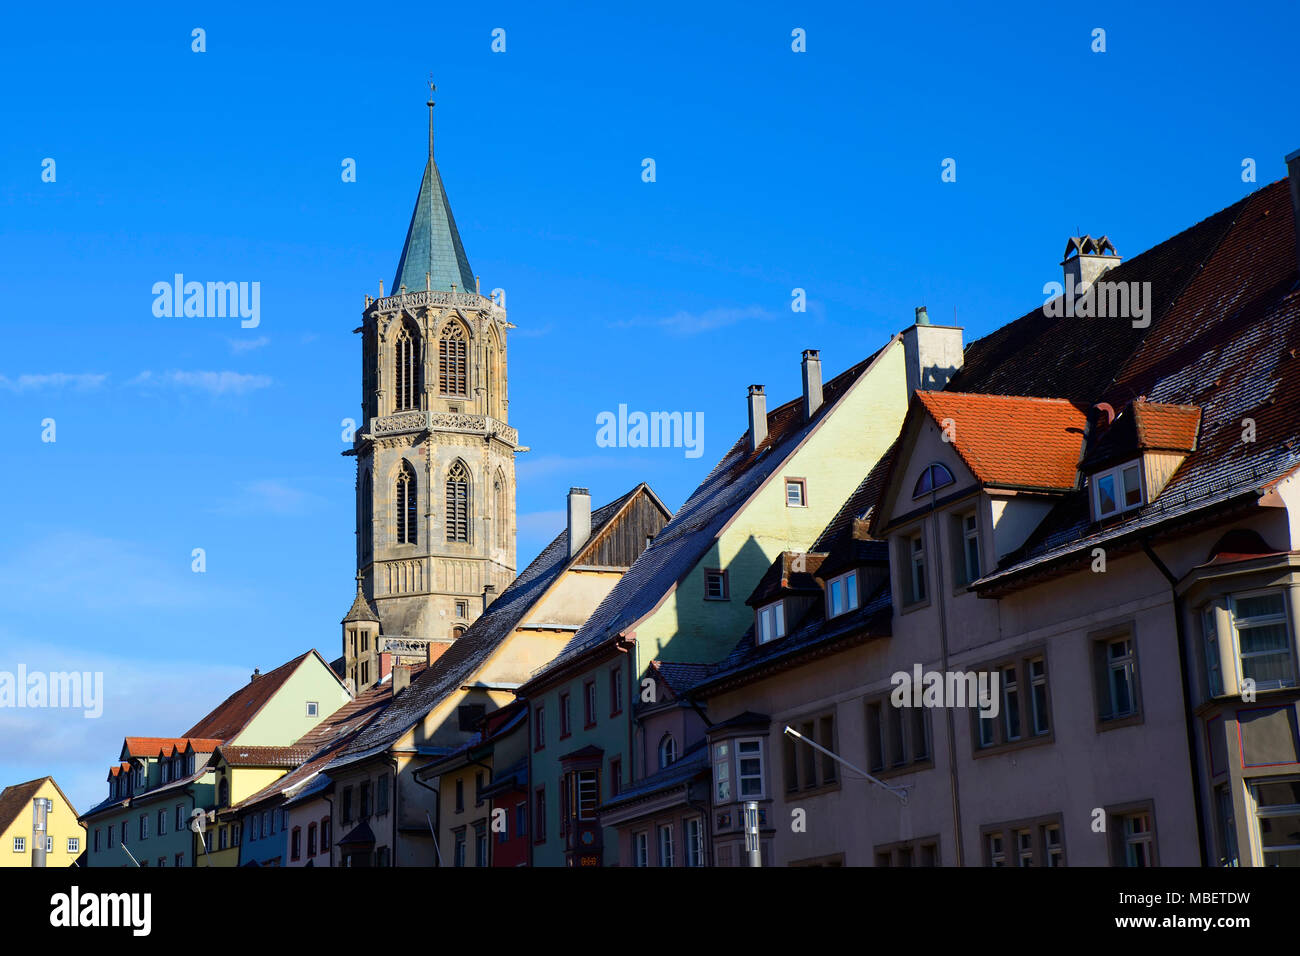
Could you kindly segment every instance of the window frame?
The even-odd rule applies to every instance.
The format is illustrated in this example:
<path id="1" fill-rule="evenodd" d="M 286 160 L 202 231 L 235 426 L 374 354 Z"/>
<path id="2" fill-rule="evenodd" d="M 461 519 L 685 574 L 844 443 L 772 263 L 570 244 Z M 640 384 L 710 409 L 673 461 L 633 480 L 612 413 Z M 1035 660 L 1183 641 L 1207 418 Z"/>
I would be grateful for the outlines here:
<path id="1" fill-rule="evenodd" d="M 807 492 L 807 479 L 803 477 L 784 477 L 785 502 L 786 508 L 805 508 L 809 507 Z M 792 502 L 790 493 L 793 488 L 798 488 L 798 502 Z"/>
<path id="2" fill-rule="evenodd" d="M 755 642 L 760 645 L 781 639 L 787 635 L 784 602 L 779 599 L 755 609 Z"/>
<path id="3" fill-rule="evenodd" d="M 831 578 L 826 583 L 826 603 L 828 619 L 838 617 L 856 610 L 861 606 L 860 577 L 857 568 Z M 838 584 L 842 590 L 844 607 L 838 611 L 835 606 L 835 591 Z"/>
<path id="4" fill-rule="evenodd" d="M 1094 521 L 1100 521 L 1129 511 L 1141 509 L 1146 503 L 1145 470 L 1142 457 L 1094 473 L 1089 477 L 1090 501 Z M 1101 482 L 1106 479 L 1113 480 L 1115 509 L 1103 511 L 1101 500 Z M 1136 470 L 1138 501 L 1128 505 L 1124 477 L 1129 470 Z"/>
<path id="5" fill-rule="evenodd" d="M 1095 704 L 1094 713 L 1097 733 L 1143 723 L 1144 713 L 1138 644 L 1135 621 L 1127 621 L 1088 633 L 1090 660 L 1092 666 Z M 1130 710 L 1122 714 L 1114 713 L 1113 681 L 1114 660 L 1110 654 L 1110 646 L 1125 640 L 1129 643 L 1127 658 L 1129 678 Z"/>
<path id="6" fill-rule="evenodd" d="M 800 740 L 784 735 L 783 785 L 786 798 L 814 795 L 838 790 L 841 785 L 841 775 L 837 761 Z M 813 740 L 822 747 L 834 753 L 838 753 L 837 741 L 841 729 L 836 706 L 801 715 L 786 722 L 805 737 Z M 824 722 L 830 719 L 829 740 L 825 739 Z M 807 779 L 810 766 L 813 772 L 814 781 L 808 784 Z M 795 783 L 791 787 L 791 772 Z"/>
<path id="7" fill-rule="evenodd" d="M 1143 800 L 1104 808 L 1106 814 L 1109 839 L 1110 866 L 1127 868 L 1127 850 L 1130 842 L 1141 842 L 1148 843 L 1150 847 L 1150 867 L 1160 866 L 1157 822 L 1153 800 Z M 1125 820 L 1145 814 L 1149 822 L 1149 828 L 1141 841 L 1130 841 L 1126 832 Z"/>
<path id="8" fill-rule="evenodd" d="M 867 768 L 874 775 L 881 778 L 918 772 L 934 767 L 934 749 L 932 716 L 928 707 L 894 707 L 889 694 L 866 698 L 863 703 L 864 737 Z M 891 760 L 890 745 L 894 737 L 892 722 L 898 721 L 898 733 L 901 739 L 901 748 L 904 758 L 900 763 Z M 919 720 L 926 753 L 917 756 L 917 724 Z"/>
<path id="9" fill-rule="evenodd" d="M 977 673 L 994 672 L 998 673 L 999 714 L 990 720 L 995 728 L 992 743 L 983 743 L 985 729 L 990 725 L 981 717 L 979 702 L 970 707 L 971 739 L 972 755 L 977 758 L 1022 748 L 1055 743 L 1054 693 L 1052 689 L 1052 666 L 1046 646 L 1041 644 L 1022 648 L 983 666 L 972 668 Z M 1031 677 L 1031 663 L 1040 659 L 1043 663 L 1043 681 L 1048 729 L 1043 733 L 1036 732 L 1034 722 L 1033 683 Z M 1004 675 L 1008 669 L 1014 669 L 1018 736 L 1011 738 L 1011 716 L 1008 704 L 1008 689 Z"/>
<path id="10" fill-rule="evenodd" d="M 703 585 L 705 601 L 730 601 L 728 573 L 726 569 L 718 568 L 704 568 L 703 572 L 704 576 Z M 720 586 L 720 595 L 710 595 L 709 581 L 711 575 L 717 575 Z"/>
<path id="11" fill-rule="evenodd" d="M 1056 866 L 1069 866 L 1062 813 L 1050 813 L 1036 816 L 983 825 L 980 829 L 981 865 L 985 867 L 996 867 L 995 858 L 1000 858 L 1005 868 L 1041 867 L 1054 857 L 1060 861 Z M 1055 832 L 1058 838 L 1054 844 L 1048 840 L 1049 832 Z M 993 847 L 995 838 L 1001 845 L 1001 850 L 995 853 Z M 1028 847 L 1022 838 L 1026 836 L 1029 840 Z"/>

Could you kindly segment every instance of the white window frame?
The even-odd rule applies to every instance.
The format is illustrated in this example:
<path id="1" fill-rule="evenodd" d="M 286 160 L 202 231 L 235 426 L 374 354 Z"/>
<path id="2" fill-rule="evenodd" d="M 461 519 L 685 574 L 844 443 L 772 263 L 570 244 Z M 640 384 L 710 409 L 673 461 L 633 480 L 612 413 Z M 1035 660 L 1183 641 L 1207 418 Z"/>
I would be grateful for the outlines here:
<path id="1" fill-rule="evenodd" d="M 762 644 L 785 637 L 786 631 L 786 625 L 783 601 L 779 600 L 758 608 L 756 619 L 756 643 Z"/>
<path id="2" fill-rule="evenodd" d="M 758 736 L 732 739 L 732 750 L 736 766 L 735 778 L 737 790 L 737 799 L 746 801 L 753 800 L 762 800 L 766 798 L 766 764 L 763 749 L 763 739 Z M 757 773 L 744 773 L 743 760 L 758 760 Z M 745 784 L 747 780 L 752 781 L 757 780 L 758 792 L 745 793 Z M 753 745 L 756 749 L 746 752 L 741 749 L 748 745 Z"/>
<path id="3" fill-rule="evenodd" d="M 713 801 L 716 806 L 733 802 L 733 793 L 731 773 L 732 740 L 726 739 L 712 744 L 713 784 Z"/>
<path id="4" fill-rule="evenodd" d="M 1133 639 L 1131 633 L 1104 640 L 1106 672 L 1106 689 L 1110 719 L 1121 719 L 1133 716 L 1138 712 L 1136 678 L 1136 659 Z M 1117 709 L 1116 685 L 1117 675 L 1122 675 L 1127 684 L 1129 702 L 1127 710 L 1121 713 Z M 1126 653 L 1117 658 L 1111 655 L 1111 647 L 1121 643 L 1128 645 Z"/>
<path id="5" fill-rule="evenodd" d="M 829 617 L 835 617 L 857 609 L 860 603 L 857 574 L 855 570 L 831 579 L 827 584 L 827 604 Z M 839 599 L 839 605 L 837 608 L 837 595 Z"/>
<path id="6" fill-rule="evenodd" d="M 1122 837 L 1122 845 L 1124 856 L 1124 865 L 1129 867 L 1136 865 L 1129 862 L 1131 858 L 1130 850 L 1138 846 L 1144 846 L 1147 866 L 1154 865 L 1154 831 L 1150 810 L 1140 810 L 1121 815 Z M 1145 819 L 1146 827 L 1141 833 L 1131 832 L 1130 827 L 1131 823 L 1139 818 Z"/>
<path id="7" fill-rule="evenodd" d="M 991 831 L 985 834 L 986 848 L 990 867 L 1006 867 L 1005 839 L 1004 832 L 1000 831 Z"/>
<path id="8" fill-rule="evenodd" d="M 319 713 L 319 703 L 316 701 L 306 701 L 306 717 L 317 717 Z"/>
<path id="9" fill-rule="evenodd" d="M 634 866 L 643 868 L 648 866 L 648 831 L 641 831 L 633 834 L 633 846 Z"/>
<path id="10" fill-rule="evenodd" d="M 1034 834 L 1032 828 L 1019 828 L 1012 831 L 1016 844 L 1015 848 L 1017 864 L 1020 867 L 1029 867 L 1034 865 Z"/>
<path id="11" fill-rule="evenodd" d="M 1260 822 L 1261 818 L 1285 816 L 1290 817 L 1300 813 L 1300 804 L 1284 804 L 1261 807 L 1258 797 L 1258 787 L 1262 785 L 1298 782 L 1296 777 L 1266 777 L 1252 780 L 1248 787 L 1253 823 L 1253 831 L 1252 838 L 1255 843 L 1256 865 L 1269 866 L 1266 852 L 1293 852 L 1300 851 L 1300 843 L 1269 848 L 1265 850 Z"/>
<path id="12" fill-rule="evenodd" d="M 1286 650 L 1289 660 L 1290 676 L 1288 681 L 1256 682 L 1256 689 L 1273 689 L 1296 686 L 1296 670 L 1295 637 L 1291 626 L 1288 588 L 1262 588 L 1230 594 L 1226 598 L 1226 605 L 1231 618 L 1233 631 L 1232 638 L 1239 683 L 1245 678 L 1245 665 L 1240 638 L 1239 616 L 1237 612 L 1238 600 L 1269 595 L 1276 595 L 1282 598 L 1282 609 L 1279 614 L 1266 618 L 1247 618 L 1246 620 L 1259 624 L 1282 623 L 1286 632 Z M 1266 656 L 1257 652 L 1250 656 Z M 1274 651 L 1269 654 L 1281 653 Z"/>
<path id="13" fill-rule="evenodd" d="M 80 837 L 67 837 L 67 848 L 66 852 L 70 854 L 80 854 Z"/>
<path id="14" fill-rule="evenodd" d="M 1094 520 L 1109 517 L 1123 512 L 1140 508 L 1146 503 L 1142 463 L 1140 459 L 1136 461 L 1130 461 L 1106 470 L 1095 473 L 1090 480 Z M 1108 478 L 1113 481 L 1115 509 L 1103 510 L 1101 499 L 1101 482 Z M 1124 475 L 1130 471 L 1136 471 L 1138 502 L 1131 504 L 1126 503 L 1127 494 L 1124 484 Z"/>
<path id="15" fill-rule="evenodd" d="M 661 738 L 657 748 L 657 756 L 659 769 L 665 769 L 678 761 L 678 752 L 675 737 L 670 733 L 665 733 Z"/>
<path id="16" fill-rule="evenodd" d="M 785 478 L 786 506 L 792 508 L 807 508 L 807 501 L 806 480 L 801 478 Z M 797 495 L 791 496 L 792 489 L 797 489 Z"/>
<path id="17" fill-rule="evenodd" d="M 978 513 L 973 511 L 959 515 L 962 549 L 962 557 L 965 580 L 967 584 L 978 579 L 981 572 L 981 566 L 979 542 Z M 972 546 L 975 566 L 972 568 Z"/>
<path id="18" fill-rule="evenodd" d="M 658 855 L 659 867 L 675 867 L 675 847 L 672 822 L 664 824 L 659 824 L 656 828 Z"/>
<path id="19" fill-rule="evenodd" d="M 26 837 L 22 836 L 15 836 L 13 839 L 13 853 L 26 853 Z"/>
<path id="20" fill-rule="evenodd" d="M 1050 711 L 1051 707 L 1045 656 L 1039 656 L 1027 659 L 1026 670 L 1029 681 L 1029 713 L 1031 724 L 1031 736 L 1042 736 L 1051 732 L 1051 722 Z M 1043 712 L 1040 713 L 1038 688 L 1043 687 Z M 1035 665 L 1039 665 L 1040 673 L 1035 674 Z"/>
<path id="21" fill-rule="evenodd" d="M 924 530 L 906 536 L 908 565 L 910 585 L 909 604 L 921 604 L 929 599 Z"/>
<path id="22" fill-rule="evenodd" d="M 1064 867 L 1064 850 L 1060 825 L 1055 823 L 1041 825 L 1042 840 L 1045 856 L 1044 864 L 1049 867 Z"/>
<path id="23" fill-rule="evenodd" d="M 703 867 L 703 822 L 701 816 L 687 818 L 684 822 L 684 829 L 685 867 Z"/>

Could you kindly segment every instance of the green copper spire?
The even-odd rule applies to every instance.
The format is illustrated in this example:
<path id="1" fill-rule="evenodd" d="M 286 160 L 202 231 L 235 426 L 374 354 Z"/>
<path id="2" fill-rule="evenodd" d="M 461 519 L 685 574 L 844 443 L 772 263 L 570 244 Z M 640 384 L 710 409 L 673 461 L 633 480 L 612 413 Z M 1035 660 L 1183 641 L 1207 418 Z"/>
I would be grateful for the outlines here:
<path id="1" fill-rule="evenodd" d="M 398 294 L 403 285 L 409 292 L 424 291 L 427 281 L 430 289 L 444 291 L 475 291 L 475 279 L 464 250 L 433 154 L 433 108 L 432 91 L 436 88 L 430 82 L 429 117 L 429 153 L 419 192 L 390 294 Z"/>

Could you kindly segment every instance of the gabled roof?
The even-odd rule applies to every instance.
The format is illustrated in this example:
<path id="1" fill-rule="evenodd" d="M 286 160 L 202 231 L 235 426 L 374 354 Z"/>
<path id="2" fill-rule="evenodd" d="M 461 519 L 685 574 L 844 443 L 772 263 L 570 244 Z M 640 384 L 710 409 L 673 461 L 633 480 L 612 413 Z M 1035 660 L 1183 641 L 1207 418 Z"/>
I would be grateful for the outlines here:
<path id="1" fill-rule="evenodd" d="M 438 291 L 452 291 L 452 287 L 465 292 L 475 292 L 475 282 L 433 154 L 432 134 L 430 130 L 430 148 L 421 183 L 392 286 L 392 294 L 397 295 L 404 284 L 409 292 L 426 290 L 426 273 L 430 276 L 430 289 Z"/>
<path id="2" fill-rule="evenodd" d="M 916 398 L 940 430 L 946 429 L 954 449 L 981 485 L 988 486 L 1065 492 L 1076 487 L 1087 416 L 1085 406 L 1070 400 L 947 392 L 917 391 Z"/>
<path id="3" fill-rule="evenodd" d="M 375 610 L 363 594 L 361 581 L 359 576 L 357 584 L 357 593 L 353 603 L 344 619 L 339 623 L 368 622 L 380 623 L 380 619 Z"/>
<path id="4" fill-rule="evenodd" d="M 184 737 L 214 738 L 226 741 L 236 736 L 308 658 L 314 656 L 327 671 L 330 667 L 315 650 L 309 650 L 264 675 L 260 675 L 231 695 L 189 730 Z"/>
<path id="5" fill-rule="evenodd" d="M 439 658 L 421 674 L 413 676 L 410 686 L 367 726 L 337 757 L 336 765 L 364 758 L 395 741 L 424 717 L 449 694 L 470 681 L 472 676 L 505 641 L 568 568 L 585 564 L 588 551 L 595 546 L 601 531 L 618 517 L 638 495 L 644 494 L 662 508 L 648 485 L 640 483 L 625 495 L 592 512 L 590 533 L 587 544 L 570 559 L 567 529 L 563 530 Z"/>
<path id="6" fill-rule="evenodd" d="M 709 768 L 709 749 L 707 740 L 700 740 L 686 750 L 678 760 L 621 790 L 618 794 L 600 804 L 599 811 L 604 812 L 621 808 L 670 791 L 686 787 L 698 776 L 707 775 Z"/>
<path id="7" fill-rule="evenodd" d="M 1139 398 L 1122 411 L 1108 427 L 1099 419 L 1095 421 L 1082 468 L 1088 472 L 1119 460 L 1134 458 L 1143 453 L 1151 451 L 1187 454 L 1195 450 L 1201 412 L 1198 406 L 1153 403 Z"/>
<path id="8" fill-rule="evenodd" d="M 192 747 L 195 752 L 211 752 L 223 742 L 220 738 L 162 737 L 126 737 L 124 741 L 121 756 L 123 760 L 130 758 L 147 759 L 171 756 L 178 752 L 185 753 Z"/>
<path id="9" fill-rule="evenodd" d="M 655 538 L 557 657 L 536 675 L 526 688 L 579 657 L 613 641 L 647 615 L 685 578 L 713 545 L 718 534 L 830 413 L 847 393 L 897 341 L 897 337 L 879 351 L 825 383 L 822 405 L 810 421 L 804 421 L 802 395 L 768 413 L 768 435 L 754 452 L 750 452 L 746 433 L 737 441 Z"/>
<path id="10" fill-rule="evenodd" d="M 47 775 L 27 782 L 6 787 L 0 794 L 0 831 L 5 831 L 25 810 L 29 818 L 32 811 L 32 800 L 46 781 L 50 782 L 63 800 L 75 814 L 75 808 L 51 776 Z"/>
<path id="11" fill-rule="evenodd" d="M 822 591 L 816 576 L 826 556 L 824 553 L 783 551 L 771 564 L 745 602 L 747 606 L 757 607 L 775 600 L 782 595 L 795 594 L 821 595 Z"/>

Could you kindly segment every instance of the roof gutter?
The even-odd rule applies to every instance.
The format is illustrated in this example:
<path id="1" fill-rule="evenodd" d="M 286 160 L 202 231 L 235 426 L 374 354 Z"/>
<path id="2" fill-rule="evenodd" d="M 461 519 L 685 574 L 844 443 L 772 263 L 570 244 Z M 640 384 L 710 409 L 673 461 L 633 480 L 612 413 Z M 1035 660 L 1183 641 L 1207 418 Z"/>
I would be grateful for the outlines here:
<path id="1" fill-rule="evenodd" d="M 1199 865 L 1203 867 L 1207 866 L 1206 833 L 1201 784 L 1202 784 L 1196 734 L 1196 719 L 1192 709 L 1194 699 L 1191 672 L 1188 657 L 1185 629 L 1183 597 L 1177 591 L 1178 579 L 1152 549 L 1149 538 L 1142 538 L 1141 543 L 1142 550 L 1161 574 L 1169 583 L 1175 621 L 1175 629 L 1179 655 L 1179 666 L 1182 679 L 1184 725 L 1192 780 L 1192 792 L 1196 824 Z"/>

